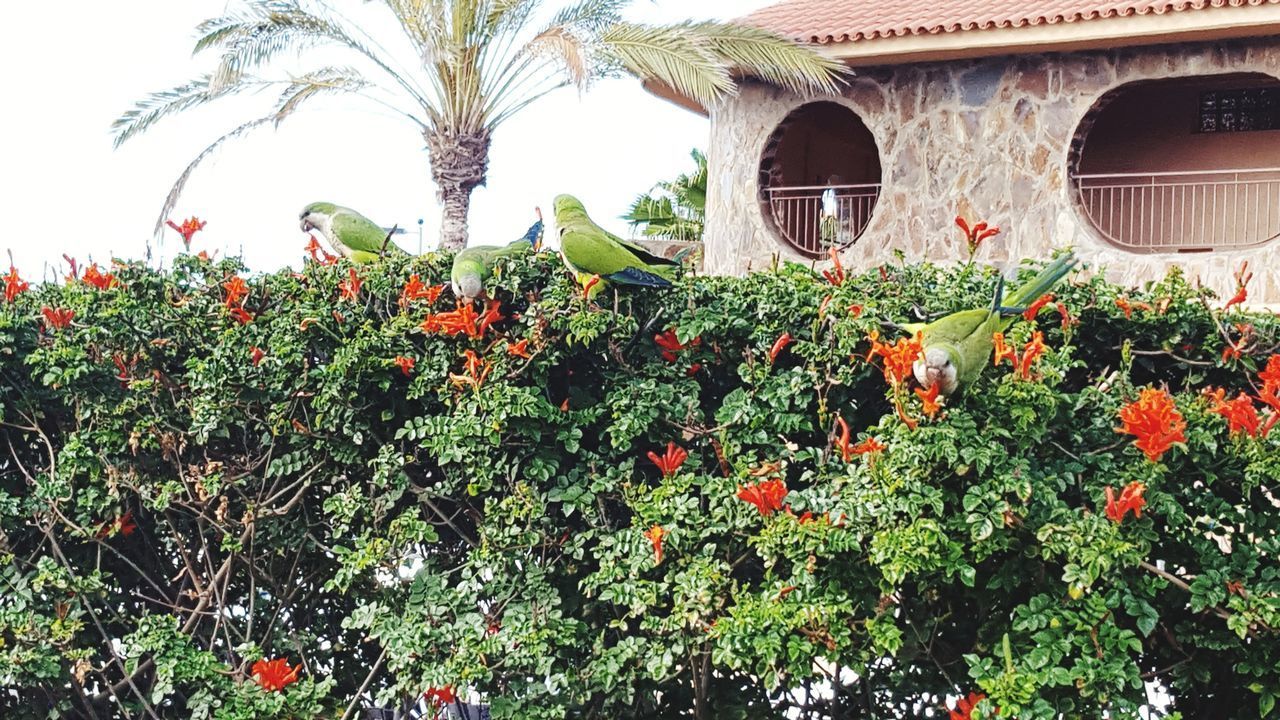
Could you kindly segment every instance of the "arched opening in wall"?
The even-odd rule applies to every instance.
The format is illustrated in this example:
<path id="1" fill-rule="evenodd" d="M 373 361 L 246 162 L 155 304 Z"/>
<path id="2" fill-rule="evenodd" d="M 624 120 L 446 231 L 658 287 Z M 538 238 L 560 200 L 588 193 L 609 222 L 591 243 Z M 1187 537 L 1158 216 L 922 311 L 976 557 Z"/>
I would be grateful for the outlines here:
<path id="1" fill-rule="evenodd" d="M 845 247 L 855 242 L 868 225 L 880 194 L 881 168 L 879 153 L 872 133 L 854 112 L 842 104 L 824 101 L 803 105 L 789 114 L 769 137 L 761 162 L 759 181 L 760 199 L 765 217 L 782 241 L 806 256 L 819 257 L 831 248 Z"/>
<path id="2" fill-rule="evenodd" d="M 1201 252 L 1255 247 L 1280 238 L 1280 78 L 1250 73 L 1137 82 L 1124 85 L 1103 96 L 1080 125 L 1073 144 L 1071 168 L 1079 209 L 1098 233 L 1111 244 L 1132 252 Z"/>

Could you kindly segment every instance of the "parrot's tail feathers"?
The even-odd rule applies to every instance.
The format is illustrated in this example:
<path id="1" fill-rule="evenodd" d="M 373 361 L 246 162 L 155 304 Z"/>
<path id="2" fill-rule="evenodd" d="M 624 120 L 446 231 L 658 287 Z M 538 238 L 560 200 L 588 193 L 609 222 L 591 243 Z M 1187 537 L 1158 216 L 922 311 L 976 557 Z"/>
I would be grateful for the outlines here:
<path id="1" fill-rule="evenodd" d="M 995 314 L 1001 312 L 1003 305 L 1005 280 L 1003 275 L 999 275 L 994 292 L 992 305 L 990 313 Z"/>
<path id="2" fill-rule="evenodd" d="M 913 336 L 923 331 L 927 327 L 927 323 L 895 323 L 887 321 L 882 321 L 882 326 L 890 330 L 899 332 Z"/>
<path id="3" fill-rule="evenodd" d="M 540 251 L 541 249 L 544 232 L 544 226 L 543 221 L 539 218 L 516 243 L 528 243 L 535 253 Z"/>
<path id="4" fill-rule="evenodd" d="M 1046 267 L 1030 281 L 1008 298 L 1004 304 L 1011 307 L 1015 307 L 1029 305 L 1050 291 L 1059 281 L 1073 270 L 1079 261 L 1072 252 L 1068 252 Z"/>
<path id="5" fill-rule="evenodd" d="M 624 285 L 629 285 L 645 287 L 662 288 L 671 287 L 672 281 L 655 273 L 642 269 L 633 267 L 605 276 L 609 281 Z"/>

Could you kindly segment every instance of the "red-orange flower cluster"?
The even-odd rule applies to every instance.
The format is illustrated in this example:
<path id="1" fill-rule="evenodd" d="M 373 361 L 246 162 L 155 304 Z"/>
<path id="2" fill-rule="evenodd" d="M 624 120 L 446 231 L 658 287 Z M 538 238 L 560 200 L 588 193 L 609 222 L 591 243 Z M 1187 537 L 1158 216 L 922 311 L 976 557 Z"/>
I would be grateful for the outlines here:
<path id="1" fill-rule="evenodd" d="M 532 356 L 528 346 L 528 339 L 522 339 L 515 343 L 507 345 L 506 350 L 509 355 L 527 360 L 531 358 Z"/>
<path id="2" fill-rule="evenodd" d="M 1235 399 L 1225 400 L 1225 391 L 1221 389 L 1205 392 L 1212 405 L 1209 412 L 1219 414 L 1227 420 L 1229 432 L 1233 435 L 1243 432 L 1252 437 L 1257 437 L 1261 429 L 1261 419 L 1251 397 L 1242 391 Z"/>
<path id="3" fill-rule="evenodd" d="M 1273 354 L 1268 360 L 1266 367 L 1259 374 L 1259 378 L 1263 381 L 1264 385 L 1268 386 L 1274 390 L 1280 388 L 1280 354 Z"/>
<path id="4" fill-rule="evenodd" d="M 887 449 L 887 446 L 876 438 L 872 437 L 865 440 L 853 447 L 852 451 L 854 455 L 862 455 L 869 454 L 874 456 L 882 452 Z"/>
<path id="5" fill-rule="evenodd" d="M 678 359 L 680 352 L 700 345 L 701 341 L 700 337 L 696 337 L 685 343 L 679 341 L 674 328 L 668 328 L 664 332 L 654 336 L 654 341 L 662 350 L 661 355 L 666 362 L 673 363 Z"/>
<path id="6" fill-rule="evenodd" d="M 445 289 L 444 285 L 427 286 L 422 283 L 418 274 L 413 274 L 406 283 L 399 298 L 399 303 L 403 308 L 416 301 L 425 299 L 428 304 L 434 304 Z"/>
<path id="7" fill-rule="evenodd" d="M 251 362 L 254 367 L 257 367 L 265 357 L 266 353 L 260 348 L 256 346 L 252 346 L 250 349 L 250 356 Z"/>
<path id="8" fill-rule="evenodd" d="M 965 698 L 958 699 L 955 710 L 949 711 L 949 720 L 971 720 L 973 711 L 979 703 L 986 699 L 985 694 L 972 692 Z"/>
<path id="9" fill-rule="evenodd" d="M 1153 312 L 1154 308 L 1148 303 L 1137 301 L 1131 301 L 1125 296 L 1121 296 L 1115 300 L 1115 304 L 1124 312 L 1126 319 L 1132 319 L 1132 314 L 1134 309 L 1142 309 L 1148 312 Z"/>
<path id="10" fill-rule="evenodd" d="M 913 365 L 923 352 L 921 333 L 911 338 L 899 338 L 894 345 L 888 345 L 879 341 L 879 333 L 873 330 L 868 337 L 872 346 L 867 358 L 869 362 L 874 362 L 874 358 L 878 357 L 882 359 L 882 371 L 887 382 L 896 387 L 900 385 L 912 376 Z"/>
<path id="11" fill-rule="evenodd" d="M 1028 307 L 1023 314 L 1023 318 L 1029 322 L 1034 321 L 1044 307 L 1054 300 L 1054 294 L 1050 293 L 1040 297 Z"/>
<path id="12" fill-rule="evenodd" d="M 61 330 L 69 326 L 75 315 L 74 311 L 64 308 L 56 308 L 42 307 L 41 312 L 47 326 L 52 329 Z"/>
<path id="13" fill-rule="evenodd" d="M 1233 325 L 1239 336 L 1234 342 L 1228 336 L 1226 345 L 1223 350 L 1222 357 L 1222 362 L 1240 359 L 1244 353 L 1250 349 L 1255 339 L 1255 330 L 1253 325 L 1245 323 L 1237 323 Z"/>
<path id="14" fill-rule="evenodd" d="M 1067 305 L 1063 302 L 1057 302 L 1055 305 L 1060 316 L 1061 320 L 1061 328 L 1064 333 L 1070 329 L 1073 325 L 1079 325 L 1079 320 L 1070 311 Z"/>
<path id="15" fill-rule="evenodd" d="M 225 292 L 224 305 L 231 316 L 243 325 L 251 321 L 253 317 L 243 306 L 243 302 L 248 294 L 248 287 L 244 280 L 238 276 L 234 275 L 221 285 Z"/>
<path id="16" fill-rule="evenodd" d="M 340 282 L 338 286 L 340 293 L 339 300 L 349 300 L 354 303 L 358 301 L 363 282 L 354 268 L 348 268 L 348 278 Z"/>
<path id="17" fill-rule="evenodd" d="M 451 381 L 458 387 L 468 386 L 477 391 L 483 384 L 491 369 L 490 364 L 482 357 L 469 348 L 465 353 L 464 374 L 450 374 Z"/>
<path id="18" fill-rule="evenodd" d="M 1136 436 L 1135 444 L 1151 462 L 1158 462 L 1175 443 L 1185 443 L 1186 422 L 1176 407 L 1172 398 L 1166 391 L 1152 388 L 1141 390 L 1139 399 L 1120 409 L 1120 419 L 1124 425 L 1116 431 Z"/>
<path id="19" fill-rule="evenodd" d="M 247 285 L 243 279 L 237 276 L 233 276 L 222 284 L 225 292 L 224 305 L 228 308 L 242 304 L 243 300 L 248 295 L 248 289 Z"/>
<path id="20" fill-rule="evenodd" d="M 447 685 L 440 688 L 430 687 L 424 694 L 424 699 L 434 706 L 450 705 L 456 702 L 456 696 L 452 687 Z"/>
<path id="21" fill-rule="evenodd" d="M 769 480 L 744 486 L 739 486 L 736 497 L 756 507 L 762 516 L 767 517 L 782 509 L 783 505 L 782 500 L 789 493 L 782 479 L 774 478 Z"/>
<path id="22" fill-rule="evenodd" d="M 831 248 L 828 253 L 834 266 L 829 270 L 824 270 L 822 273 L 825 279 L 832 285 L 837 287 L 843 285 L 847 277 L 846 273 L 841 262 L 837 248 Z"/>
<path id="23" fill-rule="evenodd" d="M 769 355 L 771 365 L 776 362 L 778 356 L 793 340 L 790 332 L 785 332 L 779 336 L 772 346 Z"/>
<path id="24" fill-rule="evenodd" d="M 999 227 L 990 227 L 987 223 L 981 222 L 971 227 L 963 217 L 956 216 L 955 222 L 965 236 L 967 246 L 971 255 L 975 253 L 984 241 L 1001 233 Z"/>
<path id="25" fill-rule="evenodd" d="M 1233 306 L 1242 304 L 1247 301 L 1248 297 L 1247 285 L 1253 277 L 1253 273 L 1248 271 L 1248 261 L 1244 261 L 1240 269 L 1234 274 L 1237 285 L 1237 289 L 1236 293 L 1224 306 L 1224 311 L 1228 310 Z"/>
<path id="26" fill-rule="evenodd" d="M 113 363 L 117 369 L 116 379 L 121 383 L 122 387 L 127 389 L 131 381 L 132 371 L 136 364 L 136 360 L 126 361 L 125 356 L 121 353 L 113 353 Z"/>
<path id="27" fill-rule="evenodd" d="M 398 366 L 405 377 L 410 377 L 416 363 L 414 358 L 403 356 L 397 356 L 393 362 Z"/>
<path id="28" fill-rule="evenodd" d="M 101 271 L 96 263 L 93 263 L 85 269 L 82 279 L 83 282 L 94 287 L 99 290 L 104 290 L 112 288 L 119 284 L 117 278 L 110 272 L 105 273 Z"/>
<path id="29" fill-rule="evenodd" d="M 484 314 L 477 314 L 470 303 L 459 302 L 456 310 L 428 315 L 421 326 L 423 332 L 444 334 L 450 336 L 464 334 L 473 339 L 481 339 L 491 325 L 504 319 L 500 312 L 500 301 L 491 300 L 486 303 Z"/>
<path id="30" fill-rule="evenodd" d="M 1035 331 L 1030 341 L 1024 345 L 1021 355 L 1011 347 L 1007 345 L 1004 334 L 1000 332 L 993 333 L 994 356 L 993 365 L 998 366 L 1005 360 L 1010 361 L 1021 379 L 1028 380 L 1032 378 L 1031 370 L 1037 360 L 1044 355 L 1047 349 L 1044 343 L 1043 332 Z"/>
<path id="31" fill-rule="evenodd" d="M 1271 413 L 1262 430 L 1262 434 L 1265 438 L 1270 431 L 1280 420 L 1280 354 L 1274 354 L 1269 358 L 1266 368 L 1259 373 L 1259 378 L 1262 383 L 1262 387 L 1257 398 L 1264 404 L 1271 408 Z"/>
<path id="32" fill-rule="evenodd" d="M 6 301 L 12 303 L 19 294 L 28 290 L 30 286 L 29 282 L 22 280 L 15 267 L 11 265 L 9 271 L 4 277 L 4 293 Z"/>
<path id="33" fill-rule="evenodd" d="M 849 426 L 842 416 L 837 416 L 836 423 L 837 436 L 834 441 L 834 447 L 840 451 L 844 462 L 849 463 L 853 456 L 853 449 L 851 443 L 851 431 Z"/>
<path id="34" fill-rule="evenodd" d="M 102 524 L 98 529 L 95 535 L 98 539 L 102 539 L 118 535 L 127 537 L 137 530 L 137 524 L 132 520 L 132 511 L 129 510 L 113 519 Z"/>
<path id="35" fill-rule="evenodd" d="M 941 410 L 941 404 L 938 399 L 940 392 L 940 383 L 936 383 L 927 390 L 923 388 L 916 388 L 915 393 L 922 402 L 923 405 L 922 410 L 927 417 L 932 418 Z"/>
<path id="36" fill-rule="evenodd" d="M 265 659 L 258 660 L 252 667 L 252 673 L 259 686 L 268 691 L 277 692 L 283 690 L 286 686 L 295 682 L 299 679 L 300 666 L 290 668 L 286 658 L 278 658 L 269 661 Z"/>
<path id="37" fill-rule="evenodd" d="M 663 455 L 659 455 L 653 451 L 649 451 L 647 455 L 650 461 L 658 467 L 664 477 L 670 477 L 675 474 L 688 458 L 688 453 L 673 442 L 669 442 Z"/>
<path id="38" fill-rule="evenodd" d="M 314 235 L 309 235 L 309 241 L 305 248 L 312 260 L 322 265 L 330 265 L 334 264 L 339 260 L 338 256 L 331 254 L 324 249 Z"/>
<path id="39" fill-rule="evenodd" d="M 1135 517 L 1140 518 L 1142 510 L 1146 502 L 1143 496 L 1146 486 L 1139 482 L 1132 482 L 1123 489 L 1117 499 L 1114 489 L 1108 485 L 1104 491 L 1106 500 L 1105 507 L 1105 514 L 1112 521 L 1118 524 L 1122 522 L 1127 514 L 1132 511 Z"/>
<path id="40" fill-rule="evenodd" d="M 1047 349 L 1043 341 L 1043 333 L 1039 331 L 1035 331 L 1030 341 L 1024 346 L 1022 356 L 1018 366 L 1019 375 L 1023 379 L 1031 379 L 1031 368 L 1038 359 L 1043 356 Z"/>
<path id="41" fill-rule="evenodd" d="M 655 524 L 649 530 L 644 533 L 644 537 L 650 541 L 653 547 L 655 558 L 655 566 L 660 565 L 663 559 L 663 542 L 666 532 L 661 525 Z"/>
<path id="42" fill-rule="evenodd" d="M 166 221 L 166 225 L 179 233 L 182 237 L 185 248 L 189 250 L 192 239 L 196 232 L 203 230 L 207 223 L 194 216 L 184 220 L 180 226 L 171 219 Z"/>

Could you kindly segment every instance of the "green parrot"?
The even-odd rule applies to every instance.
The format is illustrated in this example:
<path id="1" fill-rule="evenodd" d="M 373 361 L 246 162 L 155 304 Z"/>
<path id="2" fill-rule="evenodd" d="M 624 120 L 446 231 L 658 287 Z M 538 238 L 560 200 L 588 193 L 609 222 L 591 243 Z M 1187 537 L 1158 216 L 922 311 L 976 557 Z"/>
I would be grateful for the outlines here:
<path id="1" fill-rule="evenodd" d="M 659 257 L 602 229 L 591 220 L 580 201 L 570 195 L 559 195 L 554 199 L 555 218 L 559 231 L 562 259 L 579 283 L 588 288 L 595 278 L 599 279 L 589 292 L 593 296 L 610 283 L 659 288 L 671 286 L 679 261 Z"/>
<path id="2" fill-rule="evenodd" d="M 389 241 L 390 234 L 383 228 L 354 210 L 326 202 L 317 202 L 306 206 L 300 215 L 301 227 L 304 232 L 319 231 L 331 247 L 341 255 L 359 264 L 374 262 L 384 254 L 406 254 L 403 250 Z"/>
<path id="3" fill-rule="evenodd" d="M 939 394 L 952 395 L 961 385 L 975 382 L 992 357 L 994 346 L 993 333 L 1005 331 L 1024 310 L 1023 306 L 1031 303 L 1043 296 L 1074 268 L 1077 262 L 1073 253 L 1069 252 L 1046 267 L 1028 283 L 1006 297 L 1003 277 L 998 283 L 991 308 L 959 311 L 927 324 L 907 324 L 900 327 L 911 334 L 922 333 L 923 356 L 913 367 L 915 378 L 927 389 L 939 384 Z"/>
<path id="4" fill-rule="evenodd" d="M 486 295 L 485 284 L 492 274 L 495 264 L 500 259 L 531 251 L 540 252 L 544 229 L 542 214 L 540 209 L 536 208 L 537 220 L 521 238 L 503 247 L 493 246 L 479 246 L 466 248 L 458 252 L 454 258 L 451 271 L 451 284 L 454 294 L 457 298 L 469 301 Z"/>

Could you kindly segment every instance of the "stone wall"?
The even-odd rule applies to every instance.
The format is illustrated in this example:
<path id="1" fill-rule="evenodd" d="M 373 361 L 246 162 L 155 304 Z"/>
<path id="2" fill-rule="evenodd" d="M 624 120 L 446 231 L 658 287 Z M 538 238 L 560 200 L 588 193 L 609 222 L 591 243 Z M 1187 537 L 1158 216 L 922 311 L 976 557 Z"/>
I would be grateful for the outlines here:
<path id="1" fill-rule="evenodd" d="M 879 265 L 900 249 L 908 259 L 959 260 L 967 253 L 953 222 L 957 215 L 984 220 L 1004 230 L 980 252 L 979 261 L 999 264 L 1046 255 L 1052 248 L 1073 246 L 1089 265 L 1115 281 L 1136 284 L 1163 277 L 1171 266 L 1179 266 L 1228 297 L 1235 291 L 1231 272 L 1247 259 L 1256 275 L 1250 286 L 1252 301 L 1280 304 L 1280 240 L 1251 250 L 1189 254 L 1128 253 L 1101 239 L 1078 209 L 1069 175 L 1073 141 L 1090 111 L 1108 91 L 1130 81 L 1254 71 L 1280 77 L 1280 37 L 1233 43 L 1191 44 L 961 61 L 860 69 L 842 98 L 802 98 L 770 86 L 752 85 L 712 113 L 709 192 L 705 260 L 707 272 L 734 273 L 767 266 L 775 255 L 808 262 L 775 236 L 764 218 L 757 184 L 761 155 L 768 137 L 789 112 L 806 102 L 825 99 L 845 103 L 862 118 L 877 140 L 884 170 L 882 195 L 867 231 L 843 256 L 845 264 L 861 269 Z M 1280 142 L 1280 131 L 1261 133 Z"/>

